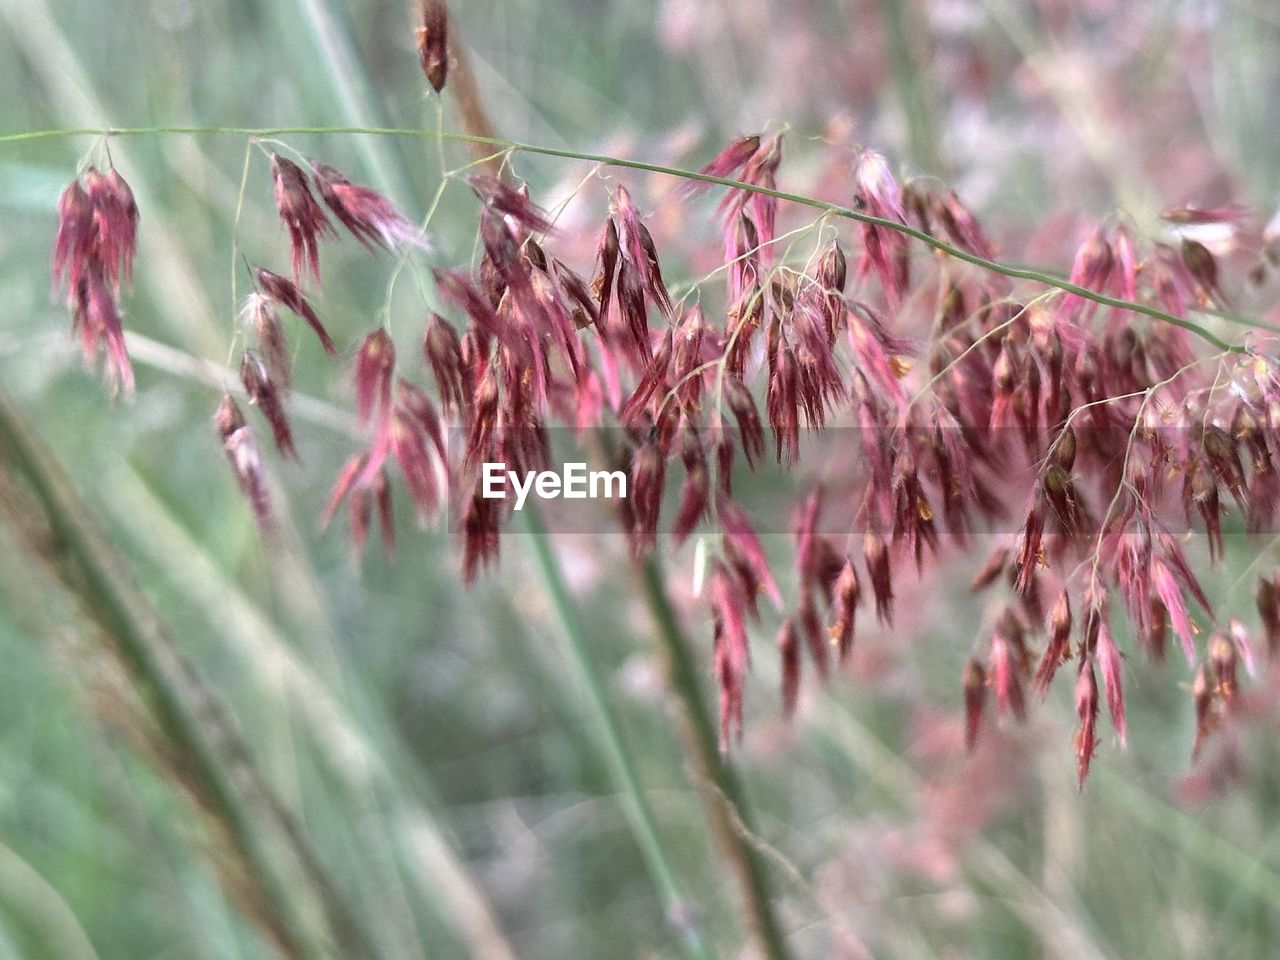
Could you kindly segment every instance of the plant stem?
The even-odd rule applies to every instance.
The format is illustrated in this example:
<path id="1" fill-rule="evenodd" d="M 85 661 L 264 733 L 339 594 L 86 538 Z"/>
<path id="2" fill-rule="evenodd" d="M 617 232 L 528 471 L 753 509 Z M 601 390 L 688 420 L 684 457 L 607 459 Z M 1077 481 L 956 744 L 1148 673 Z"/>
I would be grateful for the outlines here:
<path id="1" fill-rule="evenodd" d="M 747 917 L 764 957 L 781 960 L 789 955 L 771 902 L 764 863 L 750 841 L 752 823 L 744 792 L 732 768 L 723 762 L 686 641 L 666 591 L 664 578 L 657 560 L 652 556 L 644 562 L 640 572 L 644 595 L 654 622 L 668 680 L 680 706 L 680 728 L 712 829 L 736 876 Z"/>
<path id="2" fill-rule="evenodd" d="M 741 190 L 816 209 L 837 217 L 902 233 L 956 259 L 997 274 L 1047 285 L 1114 309 L 1126 310 L 1179 326 L 1194 333 L 1222 351 L 1245 354 L 1247 347 L 1227 342 L 1203 326 L 1150 305 L 1101 293 L 1039 270 L 1005 264 L 970 253 L 913 226 L 810 197 L 671 166 L 575 150 L 547 147 L 490 137 L 410 128 L 367 127 L 316 127 L 288 126 L 264 128 L 208 126 L 154 126 L 118 128 L 74 128 L 33 131 L 0 135 L 0 144 L 19 143 L 68 136 L 232 135 L 245 136 L 316 135 L 358 135 L 426 138 L 438 138 L 451 142 L 486 145 L 510 151 L 596 163 L 606 166 L 632 169 Z"/>
<path id="3" fill-rule="evenodd" d="M 677 929 L 682 953 L 689 958 L 710 958 L 710 954 L 697 925 L 684 919 L 691 902 L 681 889 L 658 836 L 653 816 L 621 733 L 621 728 L 593 659 L 577 610 L 569 593 L 540 514 L 531 506 L 522 511 L 529 532 L 536 564 L 566 637 L 571 662 L 592 714 L 593 726 L 611 778 L 619 792 L 624 813 L 661 898 L 669 921 Z"/>

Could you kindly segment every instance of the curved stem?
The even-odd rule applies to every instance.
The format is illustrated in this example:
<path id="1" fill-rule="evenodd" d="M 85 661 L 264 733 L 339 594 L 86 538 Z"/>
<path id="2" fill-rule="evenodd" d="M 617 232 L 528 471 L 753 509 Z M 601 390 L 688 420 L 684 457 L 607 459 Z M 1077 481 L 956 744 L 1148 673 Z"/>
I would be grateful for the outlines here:
<path id="1" fill-rule="evenodd" d="M 970 253 L 913 226 L 806 196 L 661 164 L 575 150 L 548 147 L 491 137 L 409 128 L 371 127 L 318 127 L 290 126 L 263 128 L 208 126 L 156 126 L 117 128 L 75 128 L 32 131 L 0 135 L 0 145 L 75 136 L 222 135 L 361 135 L 443 139 L 444 141 L 486 145 L 510 151 L 597 163 L 606 166 L 627 168 L 737 189 L 824 211 L 835 216 L 905 234 L 953 258 L 1009 278 L 1026 280 L 1049 286 L 1114 309 L 1127 310 L 1182 327 L 1224 351 L 1243 354 L 1247 348 L 1226 341 L 1203 326 L 1150 305 L 1094 291 L 1040 270 L 1006 264 Z"/>

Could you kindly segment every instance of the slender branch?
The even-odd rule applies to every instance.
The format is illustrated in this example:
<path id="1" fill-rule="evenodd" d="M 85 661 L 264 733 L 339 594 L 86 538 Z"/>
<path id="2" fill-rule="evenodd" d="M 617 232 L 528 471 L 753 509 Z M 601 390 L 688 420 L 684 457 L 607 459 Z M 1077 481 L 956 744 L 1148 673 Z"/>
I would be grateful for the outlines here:
<path id="1" fill-rule="evenodd" d="M 371 127 L 322 127 L 286 126 L 265 128 L 209 126 L 154 126 L 144 127 L 51 129 L 0 135 L 0 145 L 76 136 L 224 135 L 253 136 L 306 135 L 359 135 L 441 139 L 448 142 L 486 145 L 509 151 L 596 163 L 605 166 L 620 167 L 737 189 L 824 211 L 835 216 L 905 234 L 953 258 L 997 274 L 1053 287 L 1099 304 L 1143 315 L 1187 329 L 1221 350 L 1236 353 L 1246 353 L 1246 347 L 1228 342 L 1201 325 L 1150 305 L 1094 291 L 1040 270 L 1006 264 L 973 254 L 913 226 L 806 196 L 661 164 L 575 150 L 548 147 L 491 137 L 411 128 Z"/>
<path id="2" fill-rule="evenodd" d="M 529 507 L 522 512 L 529 531 L 535 562 L 567 638 L 571 661 L 592 713 L 593 727 L 614 784 L 619 791 L 624 813 L 661 897 L 670 923 L 677 929 L 683 954 L 691 958 L 709 958 L 711 954 L 702 939 L 696 918 L 690 923 L 684 917 L 692 902 L 681 889 L 658 836 L 653 816 L 623 738 L 619 721 L 604 691 L 604 685 L 598 673 L 576 608 L 567 588 L 559 563 L 551 549 L 550 538 L 540 515 L 536 509 Z"/>
<path id="3" fill-rule="evenodd" d="M 667 677 L 679 700 L 681 733 L 695 767 L 694 772 L 713 831 L 736 876 L 747 916 L 764 956 L 774 960 L 785 960 L 789 955 L 769 896 L 765 866 L 755 846 L 748 839 L 753 826 L 744 793 L 732 767 L 723 762 L 686 640 L 668 596 L 659 562 L 650 556 L 639 571 L 645 598 L 654 621 Z"/>

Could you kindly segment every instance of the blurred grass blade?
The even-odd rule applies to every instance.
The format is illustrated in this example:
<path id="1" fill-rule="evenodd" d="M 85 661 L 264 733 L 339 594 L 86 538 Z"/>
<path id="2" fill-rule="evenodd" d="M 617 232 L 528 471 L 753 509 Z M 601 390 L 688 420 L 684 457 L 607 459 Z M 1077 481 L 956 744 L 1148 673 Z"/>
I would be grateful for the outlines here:
<path id="1" fill-rule="evenodd" d="M 200 610 L 264 691 L 278 691 L 282 709 L 295 719 L 341 787 L 345 801 L 353 805 L 351 817 L 379 823 L 396 858 L 406 863 L 421 895 L 466 944 L 471 956 L 482 960 L 512 960 L 515 956 L 483 891 L 458 856 L 445 826 L 432 814 L 434 790 L 419 767 L 409 771 L 382 715 L 365 718 L 356 704 L 367 699 L 357 664 L 343 660 L 333 667 L 344 681 L 340 698 L 307 657 L 292 647 L 269 618 L 134 473 L 126 470 L 113 478 L 118 521 L 128 529 L 137 549 L 165 570 L 165 575 L 193 608 Z M 291 592 L 309 600 L 309 630 L 322 636 L 330 633 L 321 593 L 295 582 L 306 574 L 298 569 Z M 365 884 L 380 901 L 391 897 L 393 879 L 380 872 Z M 284 550 L 278 560 L 276 577 L 303 563 L 297 550 Z M 351 864 L 352 871 L 362 875 L 366 864 Z M 181 565 L 170 562 L 175 555 L 185 558 Z M 341 651 L 329 651 L 326 656 L 341 656 Z"/>
<path id="2" fill-rule="evenodd" d="M 547 532 L 538 511 L 531 508 L 523 512 L 537 566 L 566 636 L 570 662 L 592 715 L 595 737 L 620 796 L 623 811 L 657 888 L 670 922 L 677 927 L 681 949 L 684 955 L 693 958 L 710 957 L 696 923 L 680 922 L 690 903 L 683 892 L 658 836 L 651 810 L 642 790 L 626 744 L 622 740 L 621 728 L 605 694 L 577 611 L 567 588 Z"/>
<path id="3" fill-rule="evenodd" d="M 377 956 L 287 813 L 262 780 L 230 715 L 182 654 L 172 636 L 145 599 L 47 449 L 8 398 L 0 392 L 0 510 L 36 559 L 45 563 L 120 662 L 153 727 L 141 735 L 151 740 L 147 758 L 207 816 L 215 863 L 228 890 L 283 957 L 302 959 Z"/>

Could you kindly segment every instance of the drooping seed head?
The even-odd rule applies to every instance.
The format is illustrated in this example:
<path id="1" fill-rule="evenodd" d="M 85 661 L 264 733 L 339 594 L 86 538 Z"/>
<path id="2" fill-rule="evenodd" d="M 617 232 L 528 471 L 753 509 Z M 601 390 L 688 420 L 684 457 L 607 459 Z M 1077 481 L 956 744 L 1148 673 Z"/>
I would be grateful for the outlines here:
<path id="1" fill-rule="evenodd" d="M 1122 673 L 1122 662 L 1121 655 L 1113 639 L 1104 610 L 1098 618 L 1098 632 L 1096 644 L 1096 656 L 1106 690 L 1108 708 L 1118 741 L 1123 746 L 1126 741 L 1126 720 Z"/>
<path id="2" fill-rule="evenodd" d="M 1087 657 L 1082 661 L 1075 688 L 1075 706 L 1079 722 L 1079 726 L 1075 735 L 1074 746 L 1078 764 L 1078 787 L 1082 789 L 1089 772 L 1090 765 L 1098 740 L 1096 732 L 1097 716 L 1099 707 L 1097 683 L 1092 658 Z"/>
<path id="3" fill-rule="evenodd" d="M 845 663 L 852 652 L 855 637 L 856 617 L 856 610 L 861 598 L 861 590 L 858 576 L 852 558 L 846 557 L 835 584 L 834 595 L 836 610 L 836 620 L 830 631 L 830 636 L 837 649 L 838 659 Z"/>
<path id="4" fill-rule="evenodd" d="M 303 319 L 317 336 L 326 352 L 331 356 L 336 356 L 338 351 L 336 346 L 321 322 L 318 315 L 303 295 L 297 284 L 280 275 L 261 267 L 254 267 L 252 272 L 259 292 L 267 301 L 284 307 Z"/>
<path id="5" fill-rule="evenodd" d="M 65 281 L 69 289 L 74 292 L 87 272 L 93 257 L 95 229 L 93 212 L 88 195 L 82 186 L 80 180 L 76 178 L 67 186 L 59 197 L 57 208 L 58 224 L 53 255 L 52 270 L 55 289 Z"/>
<path id="6" fill-rule="evenodd" d="M 95 262 L 90 265 L 86 274 L 81 277 L 71 296 L 73 331 L 79 335 L 86 363 L 93 364 L 99 351 L 105 352 L 104 373 L 110 394 L 123 392 L 126 397 L 132 396 L 135 388 L 134 374 L 125 343 L 120 309 L 113 291 L 102 273 L 101 266 Z"/>
<path id="7" fill-rule="evenodd" d="M 881 535 L 872 531 L 867 531 L 864 536 L 864 556 L 875 601 L 877 617 L 881 623 L 890 624 L 892 620 L 892 611 L 894 596 L 892 588 L 891 561 L 887 544 Z"/>
<path id="8" fill-rule="evenodd" d="M 229 394 L 224 396 L 214 415 L 215 427 L 222 441 L 225 454 L 231 466 L 239 488 L 249 503 L 264 538 L 271 538 L 275 528 L 274 517 L 267 486 L 265 472 L 255 439 L 234 399 Z"/>
<path id="9" fill-rule="evenodd" d="M 357 414 L 360 424 L 367 424 L 374 415 L 380 420 L 390 413 L 392 380 L 395 366 L 395 346 L 385 329 L 380 327 L 366 336 L 358 350 L 354 366 L 354 381 L 356 390 Z"/>
<path id="10" fill-rule="evenodd" d="M 241 380 L 251 404 L 258 406 L 271 427 L 275 444 L 281 454 L 294 459 L 298 458 L 282 397 L 263 359 L 256 352 L 246 349 L 243 354 L 240 372 Z"/>
<path id="11" fill-rule="evenodd" d="M 966 750 L 972 752 L 976 744 L 982 723 L 987 691 L 987 682 L 986 671 L 982 663 L 975 658 L 969 658 L 963 672 L 962 680 L 965 708 L 965 742 Z"/>
<path id="12" fill-rule="evenodd" d="M 131 278 L 136 249 L 139 214 L 133 193 L 125 180 L 114 167 L 104 175 L 92 167 L 85 174 L 85 189 L 93 214 L 93 255 L 112 287 L 118 289 L 121 282 L 126 282 Z"/>
<path id="13" fill-rule="evenodd" d="M 378 246 L 390 251 L 412 246 L 426 247 L 425 238 L 419 229 L 406 219 L 390 201 L 373 189 L 352 182 L 338 170 L 325 164 L 312 162 L 312 171 L 321 197 L 334 215 L 366 248 L 372 250 Z"/>
<path id="14" fill-rule="evenodd" d="M 448 16 L 446 4 L 441 0 L 421 0 L 420 26 L 416 27 L 416 40 L 422 68 L 433 90 L 439 95 L 446 83 L 449 63 L 447 38 Z"/>
<path id="15" fill-rule="evenodd" d="M 1034 684 L 1041 697 L 1045 696 L 1058 668 L 1071 658 L 1070 635 L 1073 621 L 1068 591 L 1064 587 L 1051 613 L 1048 630 L 1048 641 L 1034 677 Z"/>
<path id="16" fill-rule="evenodd" d="M 292 275 L 295 284 L 300 283 L 304 269 L 308 269 L 314 279 L 319 280 L 319 242 L 321 237 L 334 232 L 320 204 L 313 195 L 306 172 L 292 161 L 273 152 L 271 159 L 271 167 L 277 211 L 290 236 Z"/>

